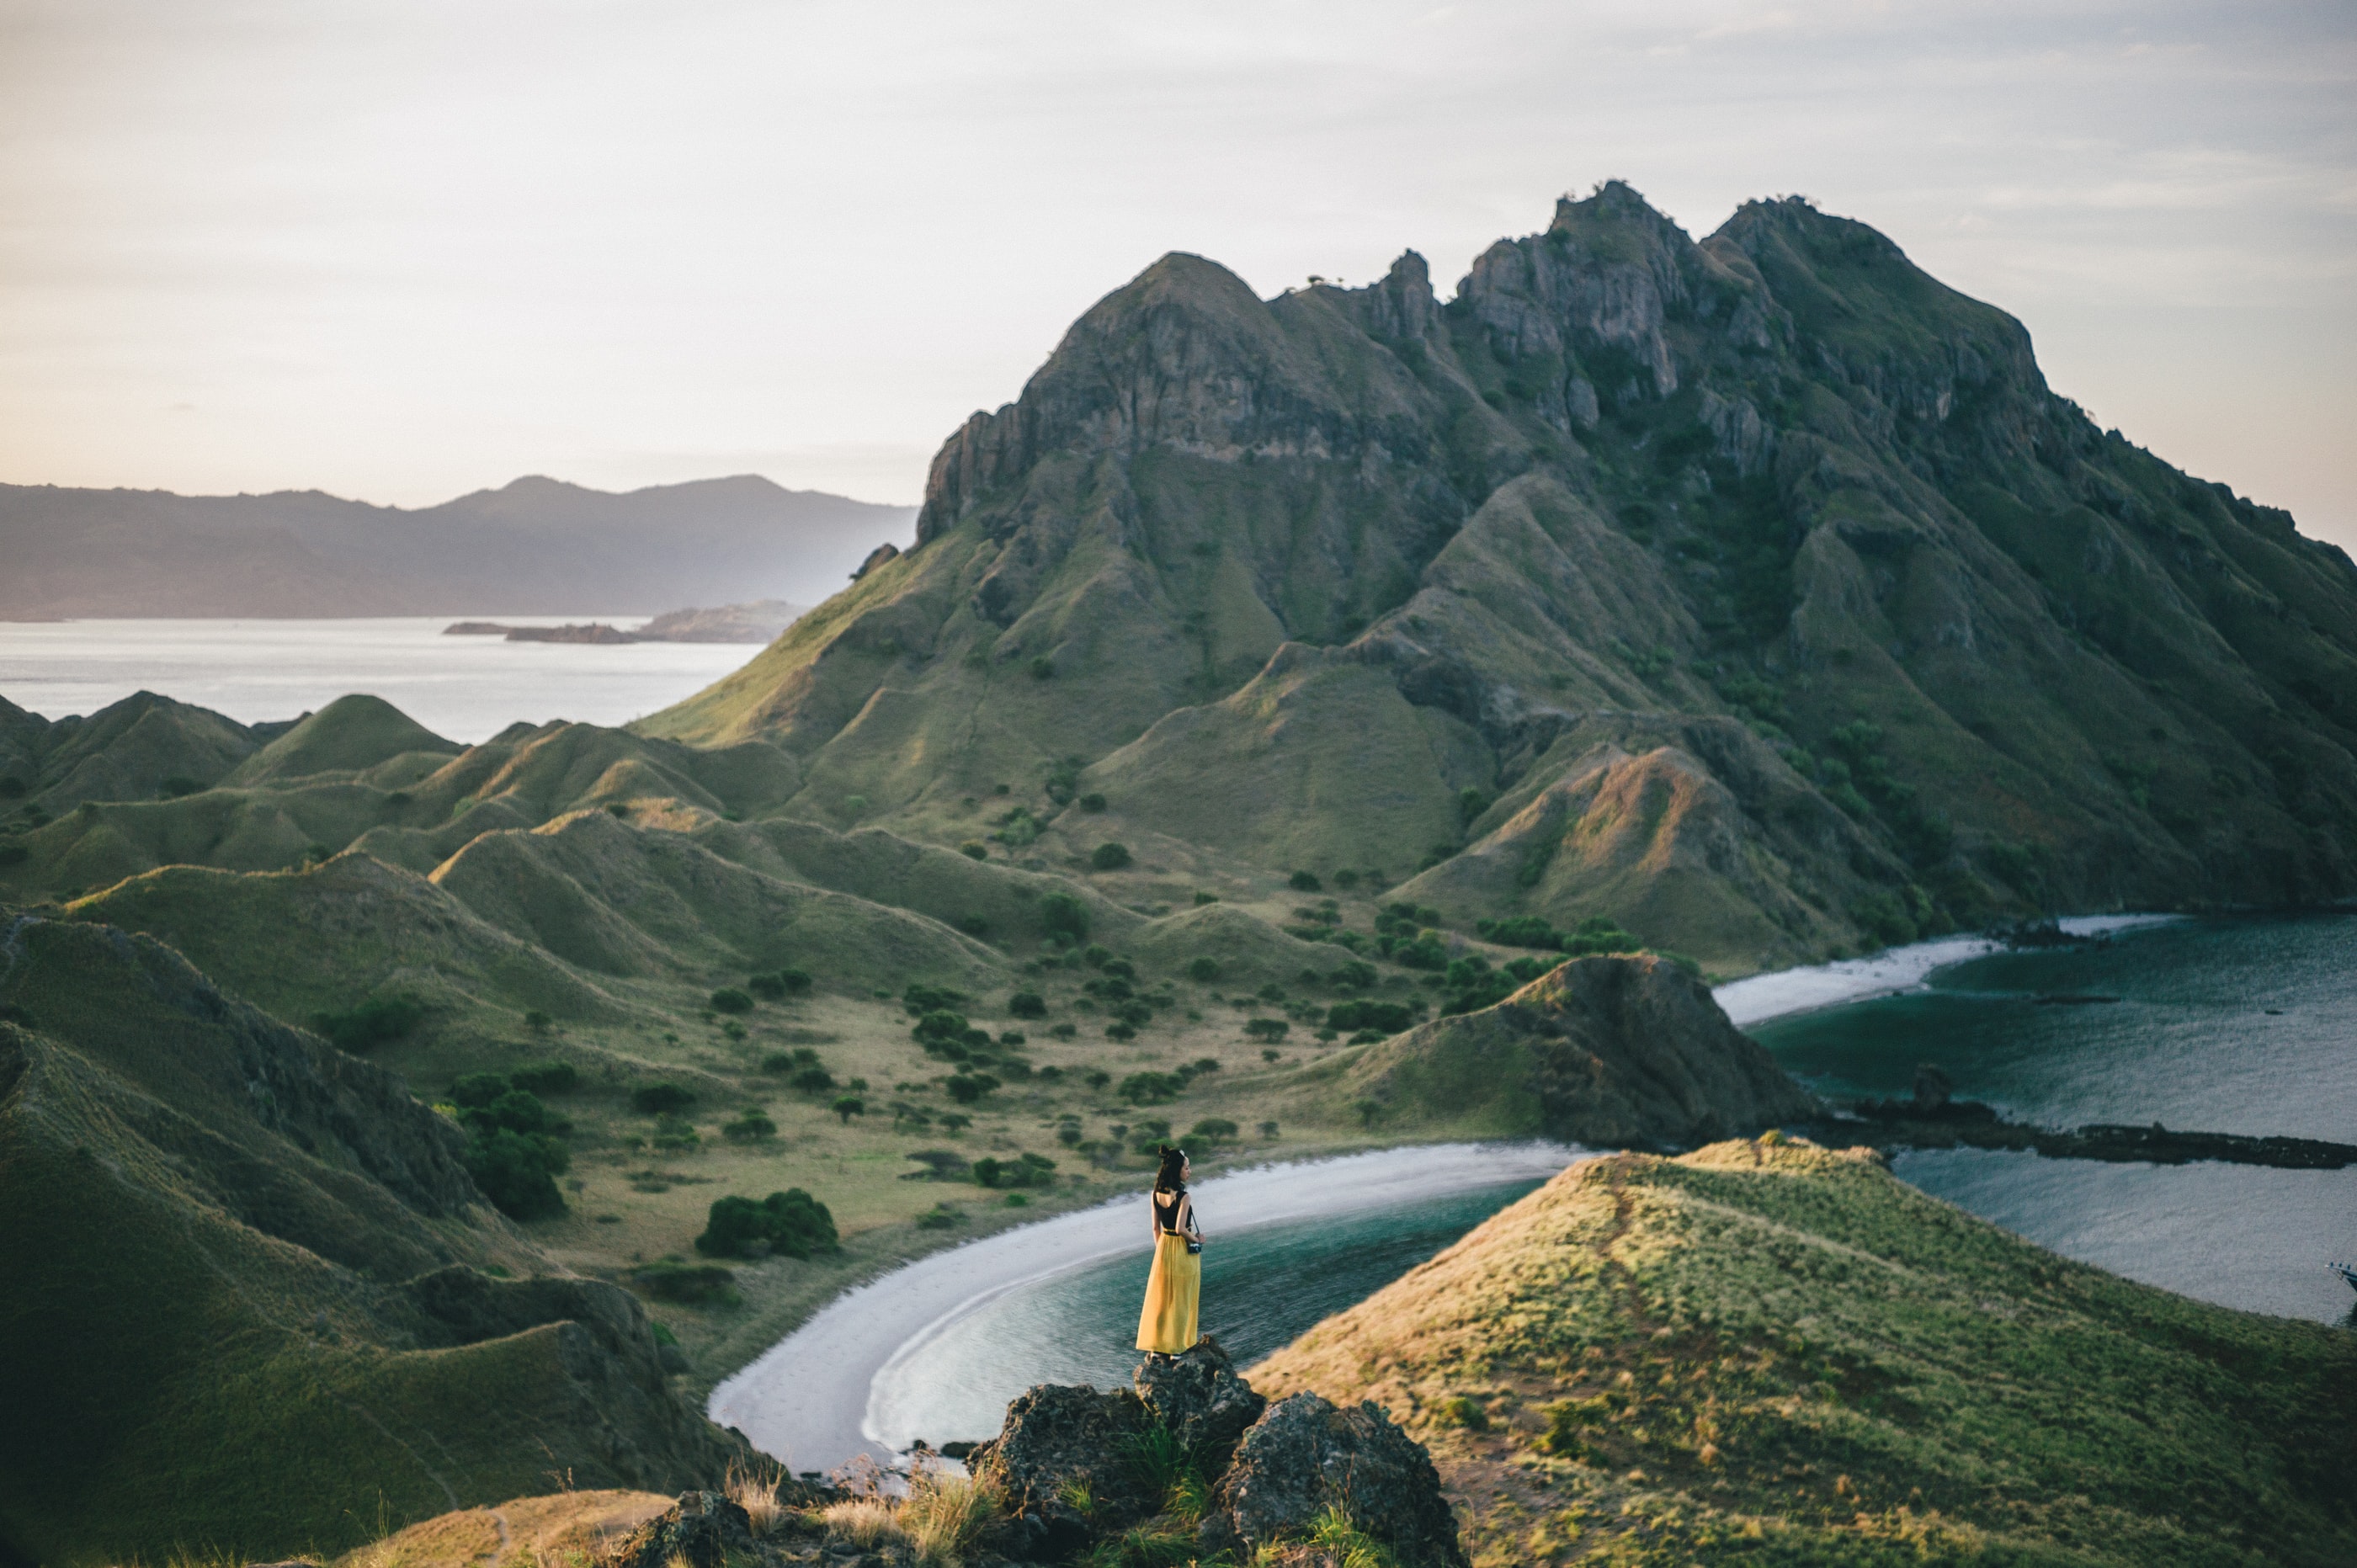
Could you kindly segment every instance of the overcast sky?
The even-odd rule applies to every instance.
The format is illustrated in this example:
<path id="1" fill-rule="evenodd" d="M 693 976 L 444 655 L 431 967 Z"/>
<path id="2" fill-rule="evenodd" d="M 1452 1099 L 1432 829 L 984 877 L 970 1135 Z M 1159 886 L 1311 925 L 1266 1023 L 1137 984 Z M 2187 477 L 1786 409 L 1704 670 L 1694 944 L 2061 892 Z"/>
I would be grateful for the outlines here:
<path id="1" fill-rule="evenodd" d="M 714 0 L 0 1 L 0 481 L 225 491 L 302 488 L 414 505 L 535 471 L 610 489 L 749 470 L 788 485 L 912 503 L 933 449 L 968 412 L 1009 401 L 1077 313 L 1169 249 L 1212 256 L 1269 295 L 1313 273 L 1363 282 L 1413 245 L 1446 294 L 1489 241 L 1543 228 L 1555 195 L 1624 177 L 1699 238 L 1747 198 L 1798 191 L 1883 230 L 1942 279 L 2025 320 L 2052 385 L 2177 465 L 2296 513 L 2309 533 L 2357 542 L 2357 5 L 2239 3 L 1522 4 L 717 3 Z"/>

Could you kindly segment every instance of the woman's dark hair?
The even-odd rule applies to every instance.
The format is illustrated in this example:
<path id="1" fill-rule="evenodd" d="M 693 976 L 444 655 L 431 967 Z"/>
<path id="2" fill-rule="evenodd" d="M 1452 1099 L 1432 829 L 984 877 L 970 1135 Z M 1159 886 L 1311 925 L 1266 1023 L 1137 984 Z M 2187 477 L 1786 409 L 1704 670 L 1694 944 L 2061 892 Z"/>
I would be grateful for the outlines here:
<path id="1" fill-rule="evenodd" d="M 1188 1160 L 1184 1149 L 1164 1144 L 1159 1146 L 1159 1165 L 1155 1181 L 1156 1191 L 1184 1191 L 1183 1173 Z"/>

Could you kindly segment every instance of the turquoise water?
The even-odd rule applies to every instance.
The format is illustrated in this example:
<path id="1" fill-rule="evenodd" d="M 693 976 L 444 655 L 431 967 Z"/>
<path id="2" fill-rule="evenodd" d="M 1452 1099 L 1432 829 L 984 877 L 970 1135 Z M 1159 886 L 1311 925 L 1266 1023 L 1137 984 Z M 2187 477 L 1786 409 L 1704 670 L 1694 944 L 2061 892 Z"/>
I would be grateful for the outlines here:
<path id="1" fill-rule="evenodd" d="M 2099 1120 L 2254 1134 L 2281 1133 L 2357 1144 L 2357 914 L 2309 914 L 2191 919 L 2131 931 L 2093 948 L 1995 954 L 1937 972 L 1924 990 L 1768 1023 L 1751 1030 L 1788 1069 L 1829 1099 L 1907 1093 L 1920 1061 L 1943 1067 L 1963 1097 L 1987 1101 L 2013 1117 L 2064 1127 Z M 2301 1172 L 2208 1164 L 2179 1166 L 2118 1165 L 1962 1149 L 1902 1155 L 1893 1167 L 1914 1185 L 2065 1254 L 2196 1297 L 2255 1311 L 2341 1321 L 2357 1299 L 2326 1263 L 2357 1260 L 2357 1170 Z M 2058 1005 L 2040 999 L 2069 995 L 2116 999 Z"/>
<path id="2" fill-rule="evenodd" d="M 1009 1400 L 1038 1382 L 1125 1387 L 1140 1357 L 1133 1346 L 1151 1256 L 1142 1252 L 1048 1277 L 1006 1292 L 963 1314 L 878 1374 L 872 1388 L 867 1423 L 872 1434 L 898 1449 L 920 1437 L 931 1443 L 992 1436 L 999 1430 Z M 1351 1217 L 1214 1234 L 1203 1255 L 1201 1325 L 1243 1365 L 1260 1359 L 1405 1273 L 1540 1184 L 1523 1180 Z M 1217 1216 L 1205 1214 L 1205 1228 L 1216 1231 Z"/>

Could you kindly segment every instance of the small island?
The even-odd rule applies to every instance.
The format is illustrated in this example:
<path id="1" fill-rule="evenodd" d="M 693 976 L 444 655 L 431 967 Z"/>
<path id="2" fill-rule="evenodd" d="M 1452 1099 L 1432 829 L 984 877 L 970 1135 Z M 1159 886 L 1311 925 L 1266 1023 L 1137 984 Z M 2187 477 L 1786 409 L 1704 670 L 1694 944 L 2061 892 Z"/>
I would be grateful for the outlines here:
<path id="1" fill-rule="evenodd" d="M 543 627 L 517 626 L 485 620 L 462 620 L 445 627 L 442 636 L 500 637 L 509 641 L 606 645 L 655 641 L 676 642 L 766 644 L 780 636 L 806 608 L 780 600 L 766 599 L 741 604 L 665 612 L 634 630 L 624 630 L 604 622 Z"/>

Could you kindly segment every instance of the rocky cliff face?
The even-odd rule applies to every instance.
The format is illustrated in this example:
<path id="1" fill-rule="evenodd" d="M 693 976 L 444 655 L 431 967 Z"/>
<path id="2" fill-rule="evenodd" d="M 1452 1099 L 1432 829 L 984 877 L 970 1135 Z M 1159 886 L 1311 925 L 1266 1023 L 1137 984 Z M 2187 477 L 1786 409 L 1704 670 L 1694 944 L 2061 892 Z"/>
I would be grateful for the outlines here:
<path id="1" fill-rule="evenodd" d="M 2018 322 L 1940 285 L 1874 231 L 1792 199 L 1749 204 L 1699 244 L 1618 184 L 1482 253 L 1445 304 L 1413 252 L 1369 288 L 1312 287 L 1264 302 L 1214 263 L 1169 255 L 1084 315 L 1013 404 L 967 421 L 936 457 L 914 551 L 867 574 L 736 676 L 648 725 L 690 738 L 767 735 L 802 758 L 810 807 L 855 792 L 907 832 L 951 834 L 953 800 L 1060 772 L 1107 796 L 1112 828 L 1278 868 L 1380 868 L 1394 879 L 1465 852 L 1512 854 L 1516 877 L 1442 876 L 1426 891 L 1454 916 L 1598 913 L 1598 878 L 1549 873 L 1581 864 L 1587 818 L 1555 798 L 1615 746 L 1700 810 L 1647 822 L 1603 913 L 1652 907 L 1640 935 L 1729 963 L 1790 961 L 2025 908 L 2313 898 L 2357 884 L 2357 567 L 2276 513 L 2168 467 L 2048 390 Z M 1749 738 L 1680 746 L 1707 718 Z"/>

